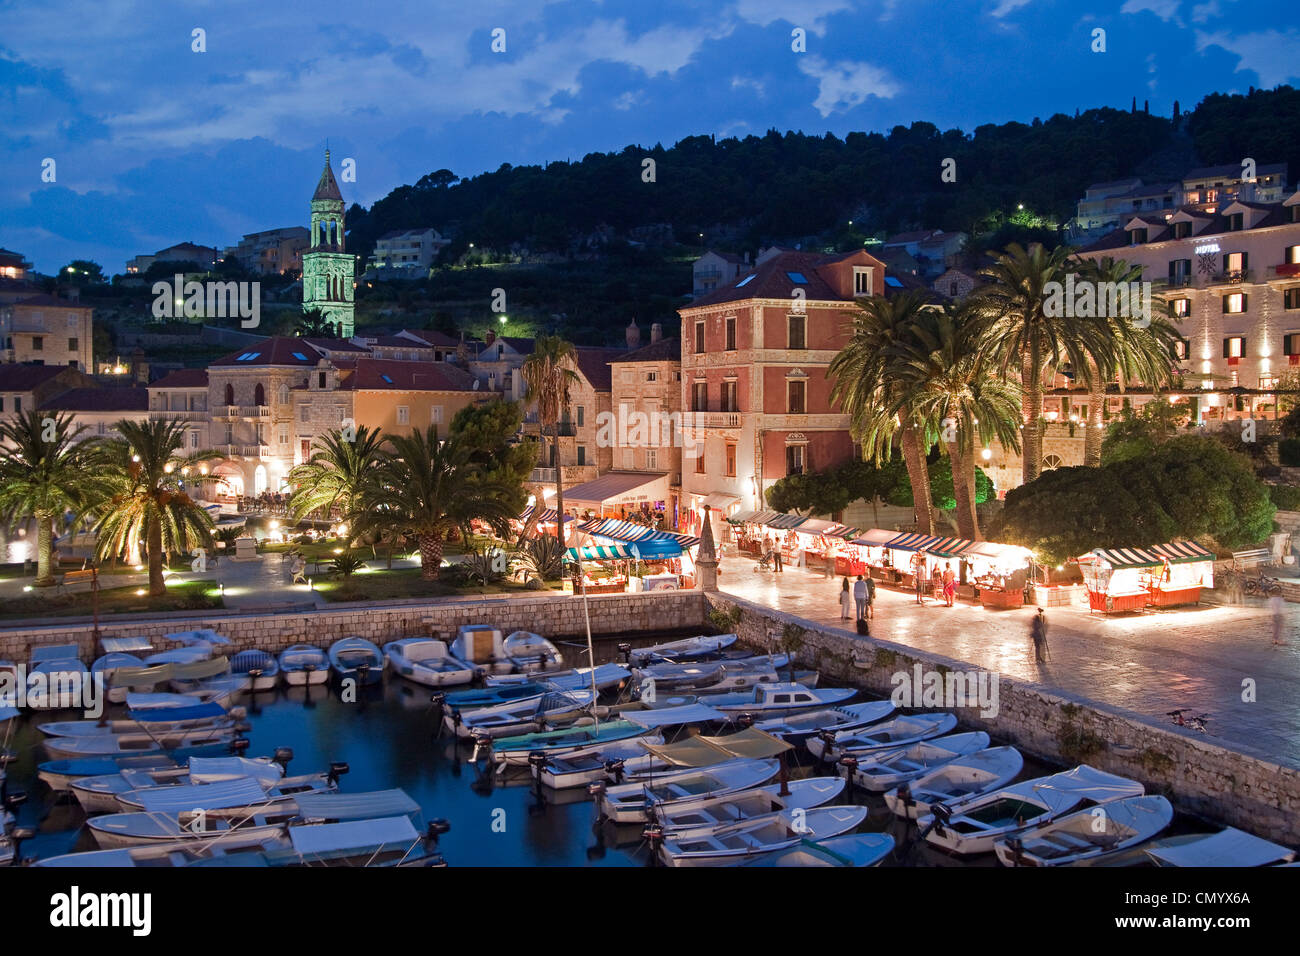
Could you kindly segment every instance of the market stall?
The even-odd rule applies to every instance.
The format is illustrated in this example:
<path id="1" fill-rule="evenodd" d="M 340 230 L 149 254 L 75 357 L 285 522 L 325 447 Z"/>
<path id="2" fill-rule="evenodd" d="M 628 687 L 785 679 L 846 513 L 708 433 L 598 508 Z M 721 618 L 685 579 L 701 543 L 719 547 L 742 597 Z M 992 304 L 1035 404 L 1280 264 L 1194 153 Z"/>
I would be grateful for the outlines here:
<path id="1" fill-rule="evenodd" d="M 854 556 L 853 551 L 848 545 L 848 541 L 857 534 L 857 530 L 840 523 L 823 519 L 807 518 L 793 529 L 804 564 L 812 569 L 830 568 L 832 560 L 834 573 L 842 575 L 855 574 L 864 572 L 851 570 Z"/>
<path id="2" fill-rule="evenodd" d="M 538 510 L 534 505 L 530 505 L 520 514 L 513 524 L 516 532 L 526 529 L 538 536 L 555 534 L 558 515 L 555 508 L 543 508 Z M 572 515 L 567 514 L 563 517 L 566 523 L 566 538 L 570 529 L 567 524 L 575 519 Z"/>
<path id="3" fill-rule="evenodd" d="M 976 594 L 983 606 L 999 608 L 1018 608 L 1023 606 L 1028 573 L 1032 559 L 1032 552 L 1021 546 L 982 541 L 975 543 L 963 553 L 963 558 L 967 563 L 971 573 Z"/>
<path id="4" fill-rule="evenodd" d="M 577 530 L 582 539 L 603 553 L 621 552 L 624 557 L 636 561 L 636 566 L 626 569 L 624 585 L 631 576 L 640 578 L 637 588 L 645 588 L 645 577 L 654 578 L 658 590 L 666 589 L 665 575 L 671 575 L 683 585 L 682 576 L 690 581 L 694 571 L 694 557 L 692 552 L 699 544 L 700 538 L 675 532 L 661 531 L 636 523 L 614 519 L 591 519 L 578 525 Z"/>
<path id="5" fill-rule="evenodd" d="M 1178 541 L 1144 548 L 1096 549 L 1078 558 L 1088 596 L 1090 610 L 1111 613 L 1140 610 L 1145 607 L 1166 607 L 1199 602 L 1202 588 L 1213 587 L 1213 553 L 1192 541 Z"/>
<path id="6" fill-rule="evenodd" d="M 726 519 L 732 525 L 736 538 L 736 544 L 740 551 L 757 556 L 762 556 L 762 545 L 767 521 L 782 514 L 773 510 L 755 510 L 753 511 L 740 511 Z"/>

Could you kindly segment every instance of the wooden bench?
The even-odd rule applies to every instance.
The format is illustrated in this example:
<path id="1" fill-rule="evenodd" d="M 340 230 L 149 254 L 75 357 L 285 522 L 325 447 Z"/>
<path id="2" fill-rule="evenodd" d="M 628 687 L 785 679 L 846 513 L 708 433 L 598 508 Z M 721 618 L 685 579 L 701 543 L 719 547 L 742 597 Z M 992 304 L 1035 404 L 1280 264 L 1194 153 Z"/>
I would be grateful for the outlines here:
<path id="1" fill-rule="evenodd" d="M 1265 548 L 1261 548 L 1236 552 L 1232 553 L 1233 569 L 1237 570 L 1271 564 L 1273 557 L 1272 550 Z"/>
<path id="2" fill-rule="evenodd" d="M 97 570 L 91 569 L 89 570 L 79 570 L 67 572 L 57 579 L 57 589 L 62 590 L 69 586 L 84 583 L 93 585 L 97 574 Z"/>

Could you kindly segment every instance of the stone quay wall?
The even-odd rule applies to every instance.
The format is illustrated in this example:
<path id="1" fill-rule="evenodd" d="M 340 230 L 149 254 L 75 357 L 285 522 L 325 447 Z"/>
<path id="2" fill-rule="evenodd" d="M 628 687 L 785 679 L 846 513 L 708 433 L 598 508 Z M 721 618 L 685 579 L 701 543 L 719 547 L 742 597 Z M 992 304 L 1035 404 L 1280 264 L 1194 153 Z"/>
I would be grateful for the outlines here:
<path id="1" fill-rule="evenodd" d="M 1003 678 L 999 681 L 997 716 L 982 717 L 977 707 L 950 708 L 964 725 L 985 731 L 1040 759 L 1072 766 L 1080 762 L 1143 782 L 1149 792 L 1167 796 L 1178 810 L 1212 822 L 1231 825 L 1290 846 L 1300 845 L 1300 771 L 1278 764 L 1262 753 L 1222 746 L 1211 737 L 1158 722 L 1149 717 L 1030 683 Z M 913 677 L 917 663 L 926 672 L 972 671 L 964 662 L 821 625 L 723 594 L 709 594 L 710 605 L 721 609 L 740 608 L 741 620 L 734 628 L 742 644 L 765 651 L 778 647 L 786 624 L 804 627 L 798 661 L 830 678 L 888 698 L 894 689 L 893 675 L 903 672 Z"/>
<path id="2" fill-rule="evenodd" d="M 390 604 L 342 604 L 322 609 L 257 613 L 201 612 L 129 620 L 101 619 L 100 637 L 148 637 L 160 651 L 177 645 L 162 638 L 166 633 L 209 628 L 231 640 L 230 654 L 250 647 L 275 652 L 300 642 L 324 647 L 343 637 L 361 636 L 381 645 L 396 638 L 434 634 L 450 642 L 462 624 L 492 624 L 506 633 L 524 629 L 548 636 L 585 635 L 584 601 L 559 594 L 552 596 L 442 600 L 434 602 L 406 601 Z M 685 590 L 589 596 L 592 637 L 635 638 L 691 629 L 698 633 L 704 632 L 706 606 L 701 592 Z M 89 663 L 103 652 L 94 642 L 90 622 L 0 628 L 0 659 L 23 663 L 30 660 L 31 647 L 52 644 L 78 644 L 81 658 Z"/>

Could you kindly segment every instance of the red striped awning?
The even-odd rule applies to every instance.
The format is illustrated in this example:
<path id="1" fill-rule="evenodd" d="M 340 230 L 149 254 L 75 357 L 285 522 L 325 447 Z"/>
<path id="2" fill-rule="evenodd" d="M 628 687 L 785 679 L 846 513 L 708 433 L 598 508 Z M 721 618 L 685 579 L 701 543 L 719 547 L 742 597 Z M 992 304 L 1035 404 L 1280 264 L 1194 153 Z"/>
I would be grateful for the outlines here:
<path id="1" fill-rule="evenodd" d="M 1156 567 L 1168 562 L 1172 564 L 1214 560 L 1214 554 L 1194 541 L 1184 540 L 1141 548 L 1125 548 L 1095 549 L 1087 555 L 1080 557 L 1081 561 L 1102 559 L 1115 568 L 1127 568 Z"/>

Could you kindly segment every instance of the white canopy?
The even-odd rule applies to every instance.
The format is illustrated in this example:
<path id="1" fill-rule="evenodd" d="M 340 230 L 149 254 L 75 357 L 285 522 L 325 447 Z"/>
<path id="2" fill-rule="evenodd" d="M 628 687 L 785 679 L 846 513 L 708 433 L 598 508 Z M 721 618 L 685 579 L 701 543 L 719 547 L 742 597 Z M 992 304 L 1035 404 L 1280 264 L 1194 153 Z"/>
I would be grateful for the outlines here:
<path id="1" fill-rule="evenodd" d="M 190 783 L 207 784 L 242 777 L 249 777 L 259 781 L 268 787 L 279 781 L 284 772 L 283 766 L 274 762 L 238 757 L 191 757 L 188 762 Z"/>
<path id="2" fill-rule="evenodd" d="M 648 710 L 622 713 L 620 717 L 649 729 L 665 726 L 711 721 L 724 721 L 728 718 L 721 712 L 704 704 L 696 703 Z"/>
<path id="3" fill-rule="evenodd" d="M 1054 812 L 1060 812 L 1085 800 L 1100 803 L 1124 797 L 1140 796 L 1144 794 L 1144 786 L 1136 781 L 1102 771 L 1085 764 L 1071 770 L 1009 786 L 1003 793 L 1021 793 L 1030 794 L 1046 803 Z"/>
<path id="4" fill-rule="evenodd" d="M 1292 859 L 1295 853 L 1287 848 L 1234 828 L 1228 828 L 1220 832 L 1177 845 L 1148 848 L 1148 855 L 1165 864 L 1181 867 L 1258 867 Z"/>
<path id="5" fill-rule="evenodd" d="M 312 819 L 342 821 L 415 814 L 420 812 L 420 806 L 400 788 L 380 791 L 353 793 L 302 793 L 295 798 L 302 817 Z"/>
<path id="6" fill-rule="evenodd" d="M 146 789 L 136 792 L 135 798 L 147 812 L 182 813 L 198 810 L 211 810 L 259 806 L 267 802 L 267 796 L 261 784 L 251 777 L 240 777 L 235 779 L 202 784 L 190 784 Z"/>
<path id="7" fill-rule="evenodd" d="M 420 837 L 406 815 L 329 824 L 297 826 L 290 827 L 289 834 L 295 851 L 304 857 L 345 852 L 373 851 L 385 846 L 404 847 L 413 845 Z"/>

